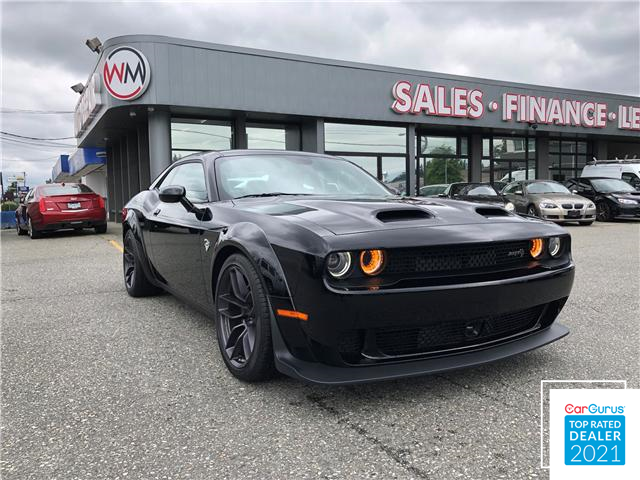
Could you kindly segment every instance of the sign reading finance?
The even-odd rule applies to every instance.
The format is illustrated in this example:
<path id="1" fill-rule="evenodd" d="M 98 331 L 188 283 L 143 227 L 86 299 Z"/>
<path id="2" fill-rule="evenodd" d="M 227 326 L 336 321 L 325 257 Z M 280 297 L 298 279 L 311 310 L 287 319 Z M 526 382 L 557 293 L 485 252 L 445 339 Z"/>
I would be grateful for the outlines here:
<path id="1" fill-rule="evenodd" d="M 501 121 L 531 124 L 544 124 L 564 126 L 576 126 L 588 128 L 605 128 L 608 122 L 616 121 L 619 129 L 640 131 L 640 106 L 628 105 L 619 105 L 617 111 L 609 111 L 607 104 L 593 101 L 519 94 L 508 92 L 503 93 L 500 98 L 487 98 L 481 89 L 470 89 L 458 86 L 448 87 L 423 83 L 416 84 L 403 80 L 395 83 L 392 88 L 393 102 L 390 109 L 399 114 L 421 114 L 442 117 L 450 117 L 478 119 L 485 115 L 485 111 L 494 112 L 501 108 Z"/>
<path id="2" fill-rule="evenodd" d="M 76 106 L 74 114 L 74 131 L 76 137 L 80 136 L 85 130 L 100 109 L 102 105 L 100 93 L 100 78 L 98 74 L 94 73 L 87 84 Z"/>

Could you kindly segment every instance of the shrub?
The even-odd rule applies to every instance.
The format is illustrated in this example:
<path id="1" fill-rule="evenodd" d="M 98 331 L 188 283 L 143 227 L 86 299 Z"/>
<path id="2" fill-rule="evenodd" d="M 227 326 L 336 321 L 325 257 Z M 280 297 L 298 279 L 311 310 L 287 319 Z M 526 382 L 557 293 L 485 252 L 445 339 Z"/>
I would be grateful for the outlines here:
<path id="1" fill-rule="evenodd" d="M 13 201 L 6 201 L 1 203 L 1 211 L 14 211 L 18 208 L 18 203 Z"/>

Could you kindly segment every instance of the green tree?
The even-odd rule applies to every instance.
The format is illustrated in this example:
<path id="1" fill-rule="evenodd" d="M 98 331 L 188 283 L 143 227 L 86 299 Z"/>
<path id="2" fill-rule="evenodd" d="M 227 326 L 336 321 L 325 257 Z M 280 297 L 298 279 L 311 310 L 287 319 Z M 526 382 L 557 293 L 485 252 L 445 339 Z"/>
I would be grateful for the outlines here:
<path id="1" fill-rule="evenodd" d="M 450 183 L 466 181 L 465 177 L 466 165 L 465 161 L 460 159 L 455 158 L 455 153 L 451 147 L 445 146 L 440 146 L 432 150 L 432 154 L 441 155 L 449 155 L 452 157 L 444 157 L 432 158 L 424 170 L 424 185 Z"/>

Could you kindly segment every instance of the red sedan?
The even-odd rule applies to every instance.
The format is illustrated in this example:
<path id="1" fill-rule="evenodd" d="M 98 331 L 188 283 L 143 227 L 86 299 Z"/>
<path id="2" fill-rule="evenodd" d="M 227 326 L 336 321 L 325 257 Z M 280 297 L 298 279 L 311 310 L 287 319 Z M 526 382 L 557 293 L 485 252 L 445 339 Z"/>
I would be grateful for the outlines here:
<path id="1" fill-rule="evenodd" d="M 18 235 L 28 234 L 33 239 L 39 238 L 43 232 L 65 229 L 80 230 L 84 228 L 95 228 L 96 233 L 105 233 L 107 229 L 105 203 L 103 198 L 84 184 L 70 183 L 52 183 L 35 187 L 25 198 L 16 211 L 16 227 Z"/>

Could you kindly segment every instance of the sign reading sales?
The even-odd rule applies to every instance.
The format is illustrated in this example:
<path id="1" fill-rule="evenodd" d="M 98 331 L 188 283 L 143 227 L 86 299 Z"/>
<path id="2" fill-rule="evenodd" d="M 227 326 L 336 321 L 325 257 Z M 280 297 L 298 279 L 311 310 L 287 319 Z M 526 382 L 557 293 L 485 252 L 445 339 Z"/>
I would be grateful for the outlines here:
<path id="1" fill-rule="evenodd" d="M 132 100 L 142 95 L 148 86 L 150 78 L 150 71 L 149 64 L 145 56 L 137 50 L 131 47 L 124 46 L 115 49 L 108 55 L 104 63 L 102 75 L 105 86 L 108 92 L 115 98 L 121 100 Z"/>
<path id="2" fill-rule="evenodd" d="M 607 104 L 591 101 L 553 98 L 512 93 L 503 93 L 501 98 L 502 110 L 502 121 L 513 121 L 530 124 L 551 124 L 565 126 L 580 126 L 588 128 L 605 128 L 608 121 L 618 120 L 617 127 L 621 129 L 640 131 L 640 106 L 620 105 L 617 112 L 608 112 Z M 432 86 L 425 83 L 420 83 L 413 86 L 409 81 L 397 81 L 392 88 L 393 102 L 390 109 L 399 114 L 422 114 L 443 117 L 452 117 L 478 119 L 485 115 L 485 103 L 484 94 L 481 90 L 458 87 Z M 486 102 L 487 109 L 492 112 L 498 110 L 499 106 L 495 99 L 491 99 Z"/>

